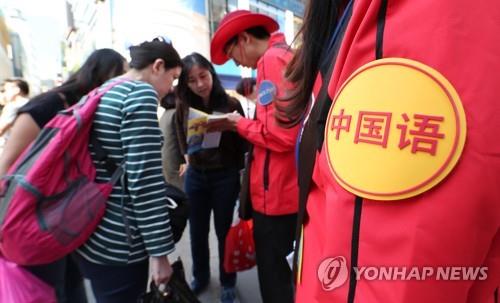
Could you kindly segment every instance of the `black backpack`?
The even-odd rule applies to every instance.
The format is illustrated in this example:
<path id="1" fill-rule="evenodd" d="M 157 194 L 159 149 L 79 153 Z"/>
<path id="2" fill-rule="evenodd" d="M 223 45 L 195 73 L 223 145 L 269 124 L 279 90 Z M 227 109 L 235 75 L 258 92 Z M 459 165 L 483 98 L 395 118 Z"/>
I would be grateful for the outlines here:
<path id="1" fill-rule="evenodd" d="M 169 210 L 170 223 L 175 243 L 177 243 L 181 238 L 189 217 L 190 207 L 187 196 L 183 191 L 172 185 L 166 182 L 166 193 L 167 197 L 170 202 L 170 205 L 168 205 L 170 212 Z"/>

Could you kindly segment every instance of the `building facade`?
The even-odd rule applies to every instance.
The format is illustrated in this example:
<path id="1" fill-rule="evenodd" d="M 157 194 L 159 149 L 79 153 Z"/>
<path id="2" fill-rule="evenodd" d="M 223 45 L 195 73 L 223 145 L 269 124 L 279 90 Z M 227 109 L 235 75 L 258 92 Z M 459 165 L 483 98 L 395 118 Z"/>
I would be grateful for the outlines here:
<path id="1" fill-rule="evenodd" d="M 6 24 L 2 10 L 0 8 L 0 82 L 6 78 L 12 77 L 13 73 L 11 58 L 12 58 L 12 51 L 10 42 L 10 38 L 9 31 Z"/>
<path id="2" fill-rule="evenodd" d="M 70 69 L 78 66 L 80 61 L 97 48 L 109 47 L 121 52 L 124 56 L 128 57 L 128 47 L 146 40 L 150 40 L 157 36 L 166 36 L 171 40 L 182 57 L 193 52 L 198 52 L 209 58 L 210 54 L 209 48 L 211 37 L 225 13 L 238 9 L 246 9 L 270 15 L 277 20 L 289 43 L 292 42 L 301 24 L 304 7 L 302 1 L 296 0 L 140 0 L 67 0 L 68 26 L 66 41 L 66 66 Z M 216 67 L 224 86 L 229 89 L 233 88 L 242 76 L 252 76 L 252 70 L 238 67 L 231 61 L 222 66 Z"/>

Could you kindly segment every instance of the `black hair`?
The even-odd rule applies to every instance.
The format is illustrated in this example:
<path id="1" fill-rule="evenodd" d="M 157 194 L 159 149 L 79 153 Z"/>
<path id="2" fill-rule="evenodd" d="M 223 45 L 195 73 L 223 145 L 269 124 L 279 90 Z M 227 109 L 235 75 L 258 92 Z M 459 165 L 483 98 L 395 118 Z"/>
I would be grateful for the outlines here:
<path id="1" fill-rule="evenodd" d="M 180 75 L 177 87 L 177 93 L 180 100 L 190 106 L 200 109 L 204 108 L 203 102 L 202 98 L 193 92 L 188 86 L 189 71 L 196 65 L 209 71 L 212 77 L 212 87 L 209 100 L 209 106 L 213 109 L 220 109 L 227 106 L 229 97 L 225 91 L 213 66 L 205 57 L 200 54 L 195 52 L 183 58 L 182 61 L 183 65 L 181 75 Z"/>
<path id="2" fill-rule="evenodd" d="M 29 95 L 29 91 L 30 92 L 28 83 L 24 80 L 20 78 L 9 78 L 4 80 L 4 83 L 12 83 L 16 85 L 19 89 L 22 95 L 26 97 Z"/>
<path id="3" fill-rule="evenodd" d="M 157 38 L 152 41 L 148 41 L 144 42 L 139 45 L 135 46 L 131 46 L 129 49 L 131 58 L 130 67 L 134 69 L 141 70 L 153 63 L 158 59 L 162 59 L 164 61 L 164 65 L 165 69 L 168 69 L 182 66 L 181 58 L 178 53 L 174 48 L 171 43 L 166 42 L 158 38 Z"/>
<path id="4" fill-rule="evenodd" d="M 270 38 L 270 34 L 265 27 L 261 26 L 255 26 L 257 27 L 252 27 L 245 30 L 244 31 L 256 38 L 260 40 L 265 40 Z M 239 35 L 238 34 L 230 38 L 226 44 L 225 44 L 224 48 L 226 48 L 231 45 L 237 42 L 238 37 Z"/>
<path id="5" fill-rule="evenodd" d="M 125 72 L 124 67 L 126 60 L 122 55 L 111 49 L 106 48 L 96 50 L 88 57 L 82 66 L 61 85 L 48 92 L 53 92 L 62 93 L 66 98 L 66 102 L 71 105 L 77 102 L 86 94 L 95 88 L 101 86 L 104 82 Z"/>
<path id="6" fill-rule="evenodd" d="M 245 32 L 246 32 L 251 35 L 258 39 L 262 40 L 270 38 L 270 34 L 265 27 L 261 26 L 257 26 L 245 30 Z"/>
<path id="7" fill-rule="evenodd" d="M 236 92 L 241 95 L 246 97 L 251 94 L 253 93 L 254 87 L 256 84 L 256 79 L 254 78 L 242 78 L 238 83 L 236 86 Z"/>
<path id="8" fill-rule="evenodd" d="M 175 108 L 176 104 L 176 92 L 171 92 L 166 95 L 160 101 L 160 106 L 162 106 L 165 110 Z"/>
<path id="9" fill-rule="evenodd" d="M 320 61 L 328 40 L 336 26 L 341 9 L 346 5 L 347 0 L 317 1 L 310 0 L 307 6 L 303 24 L 298 34 L 302 39 L 302 43 L 292 60 L 289 64 L 287 69 L 285 75 L 290 82 L 294 83 L 294 88 L 287 97 L 283 104 L 279 105 L 277 113 L 278 121 L 284 126 L 291 127 L 299 123 L 306 108 L 310 98 L 320 65 Z"/>

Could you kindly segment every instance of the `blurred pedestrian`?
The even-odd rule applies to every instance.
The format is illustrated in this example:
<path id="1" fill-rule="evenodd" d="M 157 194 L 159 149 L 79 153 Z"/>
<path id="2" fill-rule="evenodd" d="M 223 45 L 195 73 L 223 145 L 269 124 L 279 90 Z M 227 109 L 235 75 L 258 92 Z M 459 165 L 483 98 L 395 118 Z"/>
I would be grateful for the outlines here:
<path id="1" fill-rule="evenodd" d="M 257 98 L 256 79 L 254 78 L 242 78 L 236 86 L 236 92 L 240 95 L 244 97 L 244 100 L 239 100 L 242 106 L 245 113 L 244 117 L 251 119 L 253 119 L 255 112 L 256 105 L 254 104 L 257 102 Z"/>
<path id="2" fill-rule="evenodd" d="M 177 97 L 175 92 L 170 92 L 161 100 L 160 104 L 165 110 L 160 119 L 159 124 L 163 134 L 162 157 L 163 172 L 167 182 L 175 186 L 181 190 L 184 190 L 184 177 L 179 175 L 179 168 L 185 161 L 179 145 L 179 141 L 177 135 L 176 114 L 176 101 Z"/>
<path id="3" fill-rule="evenodd" d="M 3 85 L 3 96 L 5 104 L 2 110 L 0 117 L 0 150 L 2 149 L 9 136 L 10 130 L 14 122 L 17 117 L 19 109 L 26 104 L 29 100 L 29 85 L 25 80 L 18 78 L 5 79 Z"/>

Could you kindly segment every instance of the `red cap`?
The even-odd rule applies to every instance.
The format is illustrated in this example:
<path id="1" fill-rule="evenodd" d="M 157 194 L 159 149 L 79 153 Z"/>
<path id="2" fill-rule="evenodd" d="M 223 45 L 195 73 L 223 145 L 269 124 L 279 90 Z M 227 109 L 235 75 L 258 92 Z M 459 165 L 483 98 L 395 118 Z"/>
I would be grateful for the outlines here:
<path id="1" fill-rule="evenodd" d="M 267 15 L 256 13 L 246 10 L 238 10 L 227 14 L 224 17 L 221 21 L 211 41 L 211 59 L 214 64 L 223 64 L 230 59 L 224 52 L 224 47 L 229 40 L 249 28 L 260 26 L 264 27 L 271 34 L 279 29 L 278 23 L 273 19 Z"/>

